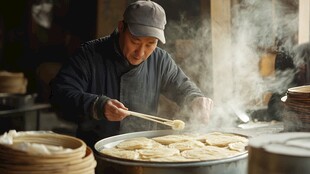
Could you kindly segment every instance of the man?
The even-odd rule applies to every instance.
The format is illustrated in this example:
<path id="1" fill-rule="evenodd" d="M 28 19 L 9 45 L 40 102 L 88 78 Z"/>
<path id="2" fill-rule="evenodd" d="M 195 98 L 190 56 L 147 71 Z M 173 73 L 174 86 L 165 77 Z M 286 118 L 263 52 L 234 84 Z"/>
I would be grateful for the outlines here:
<path id="1" fill-rule="evenodd" d="M 281 100 L 282 97 L 286 95 L 287 89 L 290 88 L 305 85 L 310 85 L 310 43 L 308 42 L 306 43 L 298 44 L 289 52 L 283 49 L 285 51 L 279 51 L 276 56 L 275 63 L 276 79 L 283 84 L 280 84 L 285 87 L 277 89 L 279 91 L 275 91 L 272 95 L 269 101 L 267 110 L 269 119 L 278 120 L 283 120 L 285 109 L 284 103 Z M 285 84 L 282 83 L 285 82 Z"/>
<path id="2" fill-rule="evenodd" d="M 61 69 L 56 77 L 51 83 L 51 93 L 50 100 L 52 104 L 62 110 L 65 114 L 78 122 L 77 136 L 85 141 L 89 146 L 93 147 L 94 143 L 99 140 L 106 137 L 128 132 L 157 129 L 155 124 L 151 122 L 140 118 L 130 117 L 126 111 L 129 110 L 149 114 L 156 114 L 159 100 L 160 93 L 164 95 L 182 107 L 187 106 L 194 111 L 196 111 L 196 115 L 191 115 L 207 123 L 212 104 L 212 100 L 204 96 L 200 90 L 183 72 L 175 63 L 169 54 L 157 46 L 158 40 L 165 44 L 164 30 L 166 22 L 166 18 L 164 9 L 156 3 L 151 1 L 138 1 L 129 5 L 125 11 L 123 16 L 123 20 L 118 23 L 118 28 L 109 36 L 90 41 L 82 45 L 81 49 Z"/>

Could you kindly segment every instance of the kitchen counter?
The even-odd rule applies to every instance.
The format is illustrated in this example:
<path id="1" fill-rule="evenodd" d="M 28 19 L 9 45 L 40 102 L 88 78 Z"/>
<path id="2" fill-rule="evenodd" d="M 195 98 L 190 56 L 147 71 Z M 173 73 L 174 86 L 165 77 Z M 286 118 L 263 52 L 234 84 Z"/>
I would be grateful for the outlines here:
<path id="1" fill-rule="evenodd" d="M 50 109 L 51 107 L 51 105 L 46 103 L 35 103 L 35 104 L 28 106 L 17 108 L 4 110 L 0 110 L 0 118 L 3 117 L 9 117 L 17 113 L 23 113 L 35 111 L 36 113 L 36 130 L 40 130 L 40 123 L 41 111 L 43 110 Z"/>
<path id="2" fill-rule="evenodd" d="M 268 122 L 262 122 L 258 121 L 260 122 L 250 122 L 242 124 L 239 124 L 237 127 L 233 128 L 229 128 L 224 130 L 224 131 L 236 133 L 244 135 L 251 137 L 259 136 L 259 135 L 275 133 L 283 132 L 284 129 L 283 122 L 278 122 L 274 121 Z"/>

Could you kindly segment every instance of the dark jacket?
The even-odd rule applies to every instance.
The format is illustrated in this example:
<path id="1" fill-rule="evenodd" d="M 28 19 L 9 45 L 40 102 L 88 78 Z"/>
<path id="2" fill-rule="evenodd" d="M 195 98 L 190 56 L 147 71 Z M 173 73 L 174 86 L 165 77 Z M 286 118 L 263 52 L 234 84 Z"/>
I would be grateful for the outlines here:
<path id="1" fill-rule="evenodd" d="M 109 98 L 116 99 L 122 102 L 130 110 L 150 114 L 156 114 L 160 95 L 161 93 L 176 103 L 180 106 L 183 106 L 195 97 L 203 95 L 197 86 L 193 83 L 190 80 L 176 64 L 169 54 L 165 51 L 158 47 L 154 51 L 149 58 L 137 66 L 130 65 L 127 60 L 120 52 L 118 41 L 118 32 L 116 31 L 109 36 L 90 41 L 82 45 L 80 49 L 61 69 L 55 78 L 51 83 L 51 93 L 50 100 L 53 105 L 58 108 L 71 120 L 75 120 L 78 124 L 77 136 L 83 139 L 91 146 L 97 141 L 103 138 L 121 133 L 156 129 L 156 126 L 152 123 L 139 118 L 129 117 L 120 122 L 113 122 L 106 120 L 103 114 L 103 106 Z M 100 117 L 100 121 L 93 118 L 94 113 Z M 94 107 L 93 102 L 98 99 Z"/>

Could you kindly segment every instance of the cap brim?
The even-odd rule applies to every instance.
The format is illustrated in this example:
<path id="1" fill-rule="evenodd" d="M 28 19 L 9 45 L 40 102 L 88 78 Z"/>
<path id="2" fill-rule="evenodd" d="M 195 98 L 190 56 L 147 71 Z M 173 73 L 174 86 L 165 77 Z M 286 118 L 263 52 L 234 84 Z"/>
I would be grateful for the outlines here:
<path id="1" fill-rule="evenodd" d="M 165 39 L 164 32 L 162 29 L 161 29 L 153 27 L 147 26 L 136 24 L 128 24 L 128 27 L 132 35 L 136 36 L 153 37 L 158 38 L 164 45 L 166 41 Z"/>

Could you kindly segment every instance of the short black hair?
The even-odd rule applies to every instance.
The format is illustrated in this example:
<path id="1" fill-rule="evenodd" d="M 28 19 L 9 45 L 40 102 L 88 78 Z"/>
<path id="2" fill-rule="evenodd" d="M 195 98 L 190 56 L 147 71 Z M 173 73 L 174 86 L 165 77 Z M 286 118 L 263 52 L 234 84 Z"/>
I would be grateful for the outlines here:
<path id="1" fill-rule="evenodd" d="M 281 50 L 276 53 L 275 64 L 275 70 L 278 70 L 282 71 L 290 69 L 294 69 L 296 68 L 293 61 L 293 55 L 289 52 L 285 50 Z"/>
<path id="2" fill-rule="evenodd" d="M 123 23 L 123 32 L 125 32 L 127 30 L 128 26 L 128 25 L 124 20 Z"/>

